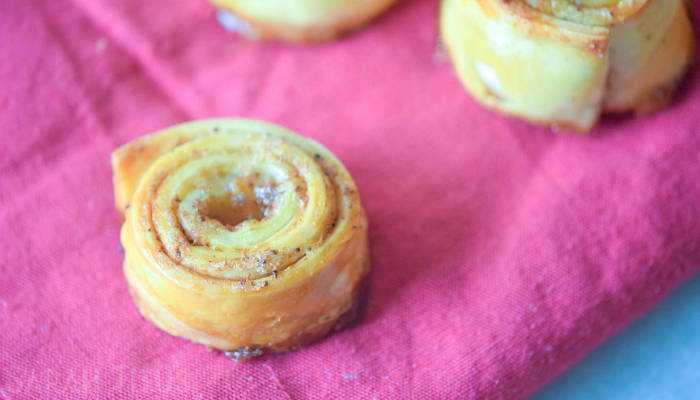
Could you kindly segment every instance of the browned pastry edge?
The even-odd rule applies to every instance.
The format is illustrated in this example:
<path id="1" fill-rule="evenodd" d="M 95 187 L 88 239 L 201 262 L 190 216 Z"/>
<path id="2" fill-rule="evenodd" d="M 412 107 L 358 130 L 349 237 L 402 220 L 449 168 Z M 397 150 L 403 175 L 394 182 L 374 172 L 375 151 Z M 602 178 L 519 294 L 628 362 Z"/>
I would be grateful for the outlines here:
<path id="1" fill-rule="evenodd" d="M 631 113 L 639 117 L 651 114 L 666 108 L 671 104 L 675 97 L 677 91 L 682 83 L 687 77 L 689 72 L 697 63 L 697 57 L 695 54 L 692 59 L 688 62 L 685 72 L 672 81 L 652 89 L 639 97 L 634 105 L 617 109 L 609 106 L 601 109 L 600 116 L 609 115 L 619 115 Z M 576 125 L 563 122 L 558 122 L 554 120 L 540 120 L 514 113 L 510 113 L 504 110 L 497 108 L 475 96 L 469 96 L 477 103 L 490 111 L 508 118 L 525 121 L 530 124 L 550 129 L 555 132 L 567 132 L 584 136 L 588 136 L 600 122 L 600 117 L 594 125 L 587 129 L 583 129 Z M 452 64 L 453 56 L 449 47 L 443 46 L 447 51 L 448 57 L 447 61 Z M 455 68 L 452 68 L 460 81 L 459 75 Z M 493 95 L 494 99 L 499 96 Z"/>
<path id="2" fill-rule="evenodd" d="M 336 331 L 353 326 L 360 321 L 365 312 L 367 297 L 369 289 L 369 275 L 365 275 L 361 282 L 353 291 L 351 295 L 351 302 L 349 309 L 335 319 L 331 319 L 283 342 L 277 343 L 271 346 L 247 346 L 234 350 L 225 351 L 219 350 L 229 357 L 237 361 L 243 359 L 269 354 L 273 354 L 296 350 L 323 338 L 331 331 Z M 128 289 L 140 313 L 144 318 L 173 336 L 179 336 L 170 332 L 157 321 L 152 319 L 149 314 L 152 309 L 148 303 L 142 301 L 137 291 L 127 277 Z M 127 260 L 125 256 L 125 265 Z"/>
<path id="3" fill-rule="evenodd" d="M 228 357 L 237 362 L 242 359 L 249 359 L 264 355 L 282 353 L 290 351 L 294 351 L 325 338 L 330 331 L 338 331 L 347 328 L 352 328 L 360 323 L 365 314 L 369 289 L 369 276 L 365 276 L 360 284 L 352 293 L 352 303 L 349 309 L 334 320 L 330 320 L 322 325 L 317 326 L 313 331 L 303 333 L 286 341 L 271 347 L 263 346 L 248 346 L 230 351 L 221 351 Z"/>
<path id="4" fill-rule="evenodd" d="M 649 115 L 666 108 L 673 102 L 676 92 L 686 75 L 682 76 L 671 82 L 653 89 L 638 98 L 634 105 L 618 109 L 610 107 L 604 107 L 600 112 L 601 117 L 605 115 L 617 115 L 632 114 L 638 117 Z M 595 124 L 588 129 L 583 129 L 576 125 L 563 122 L 558 122 L 554 120 L 540 120 L 525 116 L 505 111 L 497 108 L 473 96 L 470 96 L 482 106 L 486 108 L 490 111 L 508 118 L 525 121 L 530 124 L 550 129 L 554 132 L 566 132 L 585 136 L 589 135 L 600 122 L 600 117 Z"/>
<path id="5" fill-rule="evenodd" d="M 610 26 L 630 18 L 640 13 L 649 6 L 652 0 L 634 0 L 620 1 L 616 3 L 597 7 L 593 6 L 587 7 L 583 7 L 579 4 L 573 4 L 566 2 L 562 3 L 546 0 L 534 0 L 535 5 L 525 1 L 501 0 L 501 4 L 526 19 L 536 21 L 542 23 L 549 23 L 547 19 L 552 18 L 561 21 L 565 21 L 577 24 L 601 26 Z M 596 15 L 586 15 L 584 8 L 591 10 L 600 9 L 606 9 L 610 11 L 604 16 L 600 14 Z M 569 13 L 563 12 L 568 8 Z M 477 0 L 481 4 L 484 0 Z"/>
<path id="6" fill-rule="evenodd" d="M 635 103 L 624 107 L 614 107 L 605 105 L 605 100 L 603 100 L 598 118 L 594 124 L 587 128 L 566 122 L 538 119 L 500 109 L 496 106 L 485 101 L 467 91 L 472 99 L 485 108 L 499 115 L 517 120 L 521 120 L 533 125 L 548 128 L 554 132 L 565 132 L 587 136 L 600 124 L 601 117 L 608 115 L 622 115 L 630 113 L 639 117 L 651 114 L 666 108 L 673 102 L 679 88 L 688 76 L 691 69 L 697 67 L 698 54 L 694 51 L 681 74 L 671 81 L 653 88 L 638 97 Z M 553 22 L 542 17 L 542 11 L 532 7 L 526 3 L 517 1 L 501 0 L 502 6 L 514 13 L 526 19 L 548 24 Z M 697 24 L 692 17 L 695 13 L 696 7 L 691 0 L 683 0 L 689 15 L 693 30 L 697 29 Z M 606 48 L 597 41 L 585 44 L 584 50 L 603 54 Z M 449 46 L 445 45 L 442 38 L 438 35 L 438 42 L 442 43 L 447 55 L 446 60 L 453 65 L 454 56 Z M 485 0 L 476 0 L 482 7 L 486 13 L 495 14 L 491 4 Z M 646 1 L 630 13 L 624 15 L 626 19 L 644 10 L 651 1 Z M 458 69 L 453 66 L 453 70 L 461 84 L 462 82 Z M 488 93 L 493 99 L 500 100 L 496 94 Z M 620 13 L 611 23 L 620 21 Z M 440 9 L 438 9 L 438 20 L 440 13 Z"/>
<path id="7" fill-rule="evenodd" d="M 303 27 L 288 25 L 271 24 L 245 16 L 232 9 L 216 5 L 218 9 L 228 11 L 239 19 L 246 22 L 249 26 L 248 32 L 239 30 L 238 33 L 250 40 L 263 41 L 279 40 L 304 44 L 322 43 L 334 40 L 344 35 L 360 29 L 379 16 L 395 4 L 399 0 L 387 0 L 383 1 L 377 0 L 378 6 L 370 10 L 364 10 L 342 20 L 337 23 Z"/>
<path id="8" fill-rule="evenodd" d="M 481 106 L 496 114 L 515 120 L 521 120 L 533 125 L 548 128 L 555 132 L 568 132 L 584 136 L 588 135 L 593 128 L 598 124 L 598 122 L 588 129 L 583 129 L 578 126 L 564 122 L 560 122 L 552 120 L 549 121 L 536 119 L 514 113 L 510 113 L 504 110 L 498 108 L 484 101 L 477 97 L 470 94 L 469 97 Z M 454 57 L 449 46 L 443 45 L 447 52 L 447 62 L 453 64 Z M 457 79 L 461 83 L 461 79 L 456 67 L 451 69 L 453 70 Z M 493 94 L 492 97 L 498 99 L 497 95 Z M 442 38 L 437 39 L 442 43 Z M 466 93 L 470 93 L 468 89 Z"/>
<path id="9" fill-rule="evenodd" d="M 598 125 L 599 121 L 589 128 L 585 129 L 577 125 L 566 122 L 562 122 L 553 120 L 541 120 L 518 114 L 508 112 L 481 101 L 473 96 L 470 96 L 479 104 L 490 111 L 511 119 L 523 121 L 532 125 L 548 128 L 554 132 L 566 132 L 585 136 L 589 135 L 594 128 Z M 605 110 L 601 113 L 604 114 Z"/>
<path id="10" fill-rule="evenodd" d="M 618 109 L 610 107 L 606 107 L 602 108 L 600 115 L 617 115 L 632 114 L 638 117 L 649 115 L 666 108 L 673 102 L 676 92 L 686 75 L 684 75 L 671 82 L 653 89 L 638 98 L 634 105 Z M 549 120 L 549 121 L 533 119 L 533 118 L 505 111 L 492 106 L 472 96 L 480 105 L 500 115 L 510 118 L 524 121 L 530 124 L 550 129 L 554 132 L 567 132 L 584 136 L 589 135 L 596 126 L 600 124 L 600 117 L 593 126 L 588 129 L 583 129 L 577 125 Z"/>

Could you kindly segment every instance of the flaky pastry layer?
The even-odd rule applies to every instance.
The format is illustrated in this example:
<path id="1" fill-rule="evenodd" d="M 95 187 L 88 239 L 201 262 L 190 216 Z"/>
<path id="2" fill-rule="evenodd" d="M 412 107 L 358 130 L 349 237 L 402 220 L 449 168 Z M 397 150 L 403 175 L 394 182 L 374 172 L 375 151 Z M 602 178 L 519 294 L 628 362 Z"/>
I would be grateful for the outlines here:
<path id="1" fill-rule="evenodd" d="M 683 0 L 631 0 L 621 1 L 599 0 L 443 0 L 441 11 L 441 35 L 460 79 L 471 94 L 482 104 L 501 113 L 522 118 L 534 123 L 548 125 L 555 124 L 568 129 L 586 131 L 594 126 L 603 112 L 620 113 L 632 111 L 642 115 L 668 105 L 672 93 L 694 58 L 695 48 L 692 30 Z"/>
<path id="2" fill-rule="evenodd" d="M 124 270 L 131 294 L 144 317 L 168 333 L 215 348 L 246 356 L 293 349 L 324 335 L 356 310 L 369 269 L 368 223 L 354 182 L 341 162 L 323 146 L 279 126 L 240 118 L 197 121 L 172 127 L 138 139 L 114 151 L 112 156 L 116 204 L 126 217 L 120 236 L 125 253 Z"/>

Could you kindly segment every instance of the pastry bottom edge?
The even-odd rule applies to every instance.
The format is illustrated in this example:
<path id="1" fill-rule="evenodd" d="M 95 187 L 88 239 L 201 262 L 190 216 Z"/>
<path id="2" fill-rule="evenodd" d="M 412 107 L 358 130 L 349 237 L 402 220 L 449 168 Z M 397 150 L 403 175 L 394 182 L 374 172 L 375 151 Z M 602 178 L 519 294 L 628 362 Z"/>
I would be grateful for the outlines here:
<path id="1" fill-rule="evenodd" d="M 147 302 L 143 297 L 149 296 L 131 274 L 128 268 L 124 269 L 130 294 L 134 301 L 141 315 L 152 324 L 169 334 L 178 337 L 203 345 L 210 349 L 220 351 L 236 361 L 268 354 L 275 354 L 293 351 L 311 344 L 322 339 L 332 332 L 337 331 L 357 325 L 362 319 L 365 314 L 369 289 L 369 274 L 365 275 L 351 294 L 349 308 L 338 316 L 292 336 L 287 339 L 273 344 L 245 346 L 237 348 L 229 349 L 230 343 L 225 340 L 194 329 L 174 317 L 171 313 L 151 299 Z M 125 267 L 127 262 L 125 258 Z"/>

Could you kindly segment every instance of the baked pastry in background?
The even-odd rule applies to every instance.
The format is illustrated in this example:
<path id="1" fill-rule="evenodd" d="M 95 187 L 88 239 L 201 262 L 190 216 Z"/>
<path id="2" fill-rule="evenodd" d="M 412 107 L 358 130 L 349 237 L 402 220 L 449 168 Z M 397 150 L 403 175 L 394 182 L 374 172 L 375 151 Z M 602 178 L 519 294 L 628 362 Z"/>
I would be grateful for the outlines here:
<path id="1" fill-rule="evenodd" d="M 502 113 L 522 118 L 537 124 L 551 125 L 584 132 L 592 128 L 604 112 L 619 113 L 632 111 L 641 114 L 656 110 L 667 105 L 673 92 L 694 58 L 695 46 L 687 11 L 683 0 L 443 0 L 441 8 L 441 35 L 461 81 L 472 95 L 485 106 Z"/>
<path id="2" fill-rule="evenodd" d="M 125 253 L 124 270 L 130 291 L 143 316 L 168 333 L 243 357 L 295 349 L 347 323 L 356 314 L 369 268 L 368 224 L 355 183 L 341 162 L 323 146 L 277 125 L 246 119 L 212 119 L 178 125 L 138 139 L 114 151 L 112 155 L 116 204 L 126 217 L 120 236 Z"/>
<path id="3" fill-rule="evenodd" d="M 217 17 L 222 26 L 228 30 L 235 31 L 250 39 L 259 40 L 279 40 L 302 43 L 310 43 L 334 40 L 339 36 L 360 27 L 389 8 L 397 0 L 210 0 L 219 10 Z"/>

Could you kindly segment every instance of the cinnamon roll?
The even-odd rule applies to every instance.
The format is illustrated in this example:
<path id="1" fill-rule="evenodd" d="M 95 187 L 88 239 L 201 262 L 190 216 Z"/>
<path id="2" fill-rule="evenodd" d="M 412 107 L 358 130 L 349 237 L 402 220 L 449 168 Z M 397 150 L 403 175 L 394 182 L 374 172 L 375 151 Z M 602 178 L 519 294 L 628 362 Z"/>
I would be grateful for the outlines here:
<path id="1" fill-rule="evenodd" d="M 346 323 L 356 312 L 369 269 L 368 224 L 355 183 L 342 163 L 323 146 L 277 125 L 246 119 L 212 119 L 178 125 L 138 139 L 114 151 L 112 157 L 116 205 L 126 218 L 121 231 L 121 240 L 125 253 L 124 272 L 132 297 L 145 318 L 168 333 L 243 357 L 294 349 L 322 336 Z"/>
<path id="2" fill-rule="evenodd" d="M 330 41 L 345 33 L 360 27 L 389 8 L 397 0 L 230 0 L 210 0 L 213 5 L 218 8 L 217 18 L 222 26 L 228 30 L 234 31 L 252 40 L 279 40 L 303 43 Z"/>
<path id="3" fill-rule="evenodd" d="M 441 10 L 441 36 L 448 50 L 460 80 L 477 101 L 494 110 L 539 124 L 555 124 L 570 129 L 584 131 L 593 128 L 602 113 L 634 112 L 642 114 L 667 106 L 671 94 L 688 68 L 694 56 L 695 46 L 687 10 L 682 0 L 443 0 Z"/>

